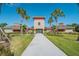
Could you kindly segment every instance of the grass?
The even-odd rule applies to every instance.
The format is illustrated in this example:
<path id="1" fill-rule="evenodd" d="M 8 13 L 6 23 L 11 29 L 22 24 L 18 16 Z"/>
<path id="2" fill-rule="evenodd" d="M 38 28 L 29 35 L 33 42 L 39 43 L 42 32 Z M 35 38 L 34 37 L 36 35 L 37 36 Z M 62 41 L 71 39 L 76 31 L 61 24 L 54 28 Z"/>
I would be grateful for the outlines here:
<path id="1" fill-rule="evenodd" d="M 11 46 L 11 50 L 14 54 L 14 55 L 18 56 L 22 54 L 24 50 L 29 44 L 32 40 L 33 38 L 33 34 L 23 34 L 22 36 L 20 35 L 14 35 L 16 36 L 12 37 Z"/>
<path id="2" fill-rule="evenodd" d="M 71 56 L 79 56 L 79 42 L 76 41 L 76 39 L 77 35 L 65 34 L 61 34 L 64 36 L 53 36 L 55 35 L 51 36 L 50 36 L 46 34 L 46 35 L 51 42 L 52 42 L 64 52 L 68 55 Z"/>
<path id="3" fill-rule="evenodd" d="M 76 41 L 76 40 L 78 36 L 77 34 L 73 35 L 74 34 L 62 34 L 63 36 L 63 38 L 70 40 Z"/>

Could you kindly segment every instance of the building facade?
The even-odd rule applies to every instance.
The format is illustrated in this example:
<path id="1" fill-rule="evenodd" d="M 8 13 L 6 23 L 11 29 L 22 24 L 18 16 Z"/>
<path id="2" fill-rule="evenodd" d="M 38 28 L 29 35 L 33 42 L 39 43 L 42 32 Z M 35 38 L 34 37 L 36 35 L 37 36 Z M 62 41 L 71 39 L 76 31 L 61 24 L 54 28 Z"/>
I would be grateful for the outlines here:
<path id="1" fill-rule="evenodd" d="M 65 27 L 64 23 L 59 23 L 58 26 L 58 31 L 65 31 L 66 29 L 66 25 Z"/>
<path id="2" fill-rule="evenodd" d="M 34 33 L 44 33 L 45 23 L 45 17 L 42 17 L 38 16 L 33 18 L 34 20 Z"/>
<path id="3" fill-rule="evenodd" d="M 21 25 L 17 23 L 15 25 L 14 23 L 12 30 L 13 28 L 13 32 L 20 32 Z"/>

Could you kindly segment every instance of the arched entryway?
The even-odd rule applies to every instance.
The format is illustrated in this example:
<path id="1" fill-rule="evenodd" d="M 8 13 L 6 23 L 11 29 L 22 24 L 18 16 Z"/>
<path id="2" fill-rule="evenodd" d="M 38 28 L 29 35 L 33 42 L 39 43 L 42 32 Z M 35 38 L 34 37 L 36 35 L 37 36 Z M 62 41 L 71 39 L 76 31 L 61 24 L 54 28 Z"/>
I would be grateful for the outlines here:
<path id="1" fill-rule="evenodd" d="M 43 33 L 43 29 L 36 29 L 36 33 Z"/>

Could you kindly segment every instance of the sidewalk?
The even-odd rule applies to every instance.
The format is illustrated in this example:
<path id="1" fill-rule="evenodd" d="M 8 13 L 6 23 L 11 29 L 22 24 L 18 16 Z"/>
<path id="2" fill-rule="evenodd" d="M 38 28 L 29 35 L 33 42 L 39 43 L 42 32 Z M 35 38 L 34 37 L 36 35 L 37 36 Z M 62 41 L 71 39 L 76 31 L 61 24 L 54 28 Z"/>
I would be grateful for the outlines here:
<path id="1" fill-rule="evenodd" d="M 67 55 L 63 53 L 65 52 L 63 52 L 52 43 L 43 35 L 44 34 L 39 33 L 37 34 L 36 34 L 34 38 L 30 44 L 25 50 L 22 55 L 23 56 L 65 56 Z"/>

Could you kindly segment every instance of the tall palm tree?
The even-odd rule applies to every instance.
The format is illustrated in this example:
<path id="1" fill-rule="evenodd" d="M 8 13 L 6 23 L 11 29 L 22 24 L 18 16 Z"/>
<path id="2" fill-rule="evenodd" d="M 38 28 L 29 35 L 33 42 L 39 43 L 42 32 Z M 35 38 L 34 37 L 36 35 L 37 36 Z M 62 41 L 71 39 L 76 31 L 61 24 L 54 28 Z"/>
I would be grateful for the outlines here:
<path id="1" fill-rule="evenodd" d="M 20 13 L 20 15 L 23 19 L 26 14 L 26 11 L 22 8 L 17 8 L 16 10 L 19 15 Z M 21 35 L 23 33 L 22 26 L 22 21 L 24 20 L 21 20 L 20 28 L 21 27 L 20 29 L 21 31 Z"/>
<path id="2" fill-rule="evenodd" d="M 58 8 L 54 10 L 55 11 L 51 13 L 51 16 L 53 16 L 56 22 L 56 31 L 58 31 L 58 17 L 63 17 L 64 16 L 64 12 L 59 8 Z"/>
<path id="3" fill-rule="evenodd" d="M 52 24 L 53 20 L 51 16 L 48 21 L 48 22 L 50 25 L 50 33 L 52 30 Z"/>
<path id="4" fill-rule="evenodd" d="M 28 19 L 30 19 L 30 16 L 25 15 L 27 16 L 24 17 L 27 23 Z M 27 27 L 27 34 L 28 32 L 28 25 Z"/>
<path id="5" fill-rule="evenodd" d="M 20 13 L 20 16 L 24 19 L 28 20 L 29 18 L 29 16 L 27 16 L 26 12 L 27 11 L 22 8 L 17 8 L 17 10 L 16 10 L 19 15 Z M 21 26 L 21 33 L 23 33 L 22 27 L 22 23 Z M 24 20 L 21 20 L 21 24 L 22 22 Z"/>

